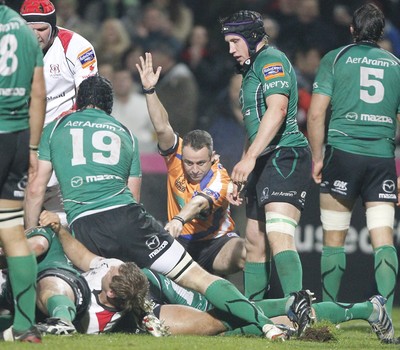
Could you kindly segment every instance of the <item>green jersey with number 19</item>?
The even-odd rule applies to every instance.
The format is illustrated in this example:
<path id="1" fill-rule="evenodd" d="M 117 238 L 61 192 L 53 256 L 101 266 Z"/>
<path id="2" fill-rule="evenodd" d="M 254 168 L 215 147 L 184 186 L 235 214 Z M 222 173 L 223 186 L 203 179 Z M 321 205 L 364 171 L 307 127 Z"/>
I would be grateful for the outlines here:
<path id="1" fill-rule="evenodd" d="M 332 112 L 328 133 L 328 144 L 338 149 L 356 154 L 379 157 L 390 158 L 394 157 L 396 127 L 397 121 L 396 116 L 400 111 L 400 61 L 392 54 L 371 43 L 361 42 L 333 50 L 323 57 L 314 84 L 313 93 L 331 96 Z"/>
<path id="2" fill-rule="evenodd" d="M 128 177 L 141 177 L 139 153 L 136 139 L 129 130 L 111 116 L 98 109 L 85 109 L 67 115 L 48 124 L 44 129 L 39 148 L 39 159 L 51 162 L 59 183 L 66 213 L 69 224 L 78 217 L 114 208 L 136 202 L 127 186 Z"/>
<path id="3" fill-rule="evenodd" d="M 284 53 L 270 46 L 265 46 L 254 55 L 251 59 L 251 63 L 248 69 L 244 68 L 242 87 L 240 95 L 240 100 L 242 107 L 242 112 L 249 141 L 253 142 L 257 134 L 260 123 L 267 108 L 265 98 L 273 94 L 282 94 L 287 96 L 289 100 L 287 115 L 279 131 L 269 145 L 267 149 L 271 147 L 306 147 L 308 143 L 303 133 L 299 130 L 296 118 L 298 98 L 297 85 L 297 81 L 294 69 Z"/>
<path id="4" fill-rule="evenodd" d="M 29 129 L 29 101 L 33 74 L 35 67 L 43 67 L 43 55 L 39 45 L 38 41 L 33 32 L 19 14 L 4 5 L 0 5 L 0 133 L 9 133 Z"/>

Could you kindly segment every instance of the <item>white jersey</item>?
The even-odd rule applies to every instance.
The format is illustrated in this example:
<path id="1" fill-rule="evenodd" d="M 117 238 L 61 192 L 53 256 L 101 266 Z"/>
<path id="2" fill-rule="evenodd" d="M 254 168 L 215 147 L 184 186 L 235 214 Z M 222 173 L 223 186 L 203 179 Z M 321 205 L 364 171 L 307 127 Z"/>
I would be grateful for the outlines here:
<path id="1" fill-rule="evenodd" d="M 90 264 L 90 270 L 82 274 L 82 275 L 86 280 L 91 291 L 91 302 L 86 312 L 80 321 L 80 331 L 87 334 L 97 334 L 109 331 L 115 326 L 117 322 L 124 314 L 115 309 L 104 305 L 99 302 L 98 295 L 101 290 L 102 279 L 111 266 L 118 266 L 124 263 L 123 261 L 116 259 L 108 259 L 100 257 L 96 257 Z"/>
<path id="2" fill-rule="evenodd" d="M 53 43 L 44 56 L 44 72 L 46 87 L 47 101 L 45 125 L 52 121 L 62 113 L 73 108 L 75 101 L 76 89 L 85 78 L 98 72 L 96 55 L 93 46 L 84 38 L 79 34 L 63 28 L 58 27 L 58 33 Z"/>

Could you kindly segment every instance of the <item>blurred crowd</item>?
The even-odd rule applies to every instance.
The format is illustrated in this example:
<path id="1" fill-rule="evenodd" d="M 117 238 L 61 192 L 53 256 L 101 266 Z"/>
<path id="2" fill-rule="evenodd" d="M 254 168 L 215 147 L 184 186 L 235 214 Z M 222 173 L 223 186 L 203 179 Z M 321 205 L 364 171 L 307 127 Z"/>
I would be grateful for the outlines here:
<path id="1" fill-rule="evenodd" d="M 229 172 L 240 156 L 244 136 L 237 96 L 241 77 L 235 74 L 235 63 L 227 52 L 226 44 L 220 32 L 219 19 L 241 9 L 255 10 L 263 14 L 266 30 L 269 36 L 269 44 L 277 47 L 286 53 L 296 69 L 299 93 L 298 119 L 300 126 L 305 134 L 306 116 L 310 101 L 313 80 L 321 58 L 328 51 L 351 42 L 349 28 L 353 11 L 365 2 L 374 2 L 382 9 L 386 17 L 385 33 L 380 45 L 400 58 L 400 0 L 363 1 L 359 0 L 136 0 L 56 0 L 57 25 L 70 29 L 82 35 L 94 45 L 98 59 L 100 73 L 110 79 L 115 88 L 115 103 L 113 115 L 119 119 L 137 135 L 142 153 L 156 152 L 156 144 L 136 68 L 140 56 L 148 50 L 152 53 L 154 66 L 163 66 L 161 78 L 157 86 L 158 96 L 169 112 L 171 124 L 182 135 L 195 128 L 208 129 L 215 141 L 215 146 Z"/>

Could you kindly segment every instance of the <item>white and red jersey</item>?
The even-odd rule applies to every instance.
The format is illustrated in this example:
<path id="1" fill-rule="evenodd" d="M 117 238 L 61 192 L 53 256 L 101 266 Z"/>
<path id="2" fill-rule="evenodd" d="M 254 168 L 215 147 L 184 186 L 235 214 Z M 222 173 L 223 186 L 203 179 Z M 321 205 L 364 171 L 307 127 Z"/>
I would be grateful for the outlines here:
<path id="1" fill-rule="evenodd" d="M 80 331 L 87 334 L 99 334 L 111 330 L 123 315 L 123 313 L 104 305 L 99 302 L 98 295 L 101 291 L 102 285 L 102 279 L 109 270 L 111 266 L 118 266 L 124 263 L 123 261 L 116 259 L 108 259 L 100 257 L 97 257 L 91 261 L 90 270 L 82 274 L 88 284 L 91 291 L 91 302 L 86 312 L 80 321 Z"/>
<path id="2" fill-rule="evenodd" d="M 53 120 L 58 117 L 61 113 L 73 108 L 74 105 L 77 88 L 83 80 L 89 76 L 98 73 L 97 60 L 93 46 L 84 38 L 81 35 L 58 26 L 58 33 L 51 46 L 44 56 L 44 72 L 47 96 L 47 102 L 45 124 L 46 125 Z"/>

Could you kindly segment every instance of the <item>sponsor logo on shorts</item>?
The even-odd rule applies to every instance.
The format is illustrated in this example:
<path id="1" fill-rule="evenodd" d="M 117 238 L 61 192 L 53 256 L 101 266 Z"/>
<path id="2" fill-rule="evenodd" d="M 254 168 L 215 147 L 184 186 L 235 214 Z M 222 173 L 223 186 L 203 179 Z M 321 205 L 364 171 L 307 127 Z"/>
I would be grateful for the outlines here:
<path id="1" fill-rule="evenodd" d="M 267 187 L 263 189 L 262 194 L 260 198 L 261 203 L 262 202 L 269 199 L 269 188 Z"/>
<path id="2" fill-rule="evenodd" d="M 24 175 L 18 183 L 17 186 L 19 190 L 24 191 L 27 185 L 28 178 L 27 175 Z"/>
<path id="3" fill-rule="evenodd" d="M 159 236 L 153 235 L 148 239 L 146 240 L 146 244 L 149 249 L 153 250 L 159 247 L 160 245 L 160 241 L 158 237 Z"/>
<path id="4" fill-rule="evenodd" d="M 161 252 L 161 251 L 165 249 L 165 248 L 168 244 L 167 240 L 166 242 L 165 240 L 160 246 L 149 254 L 149 258 L 153 258 Z"/>
<path id="5" fill-rule="evenodd" d="M 393 180 L 384 180 L 382 184 L 382 188 L 385 193 L 379 193 L 379 199 L 397 199 L 397 194 L 393 193 L 395 192 L 395 184 Z"/>
<path id="6" fill-rule="evenodd" d="M 228 232 L 226 235 L 229 237 L 239 237 L 239 235 L 237 233 L 233 232 Z"/>
<path id="7" fill-rule="evenodd" d="M 275 196 L 288 197 L 293 197 L 297 195 L 297 191 L 290 191 L 286 192 L 278 191 L 273 191 L 271 194 L 271 196 Z"/>
<path id="8" fill-rule="evenodd" d="M 343 181 L 339 180 L 335 180 L 333 184 L 333 186 L 332 191 L 341 194 L 346 195 L 347 193 L 347 188 L 348 182 Z"/>
<path id="9" fill-rule="evenodd" d="M 384 192 L 389 193 L 393 193 L 395 190 L 395 185 L 394 181 L 390 180 L 385 180 L 382 185 L 382 188 Z"/>
<path id="10" fill-rule="evenodd" d="M 284 71 L 283 66 L 281 63 L 277 62 L 269 64 L 266 65 L 262 68 L 262 72 L 264 76 L 264 79 L 267 80 L 273 79 L 279 77 L 284 77 L 285 75 Z"/>

